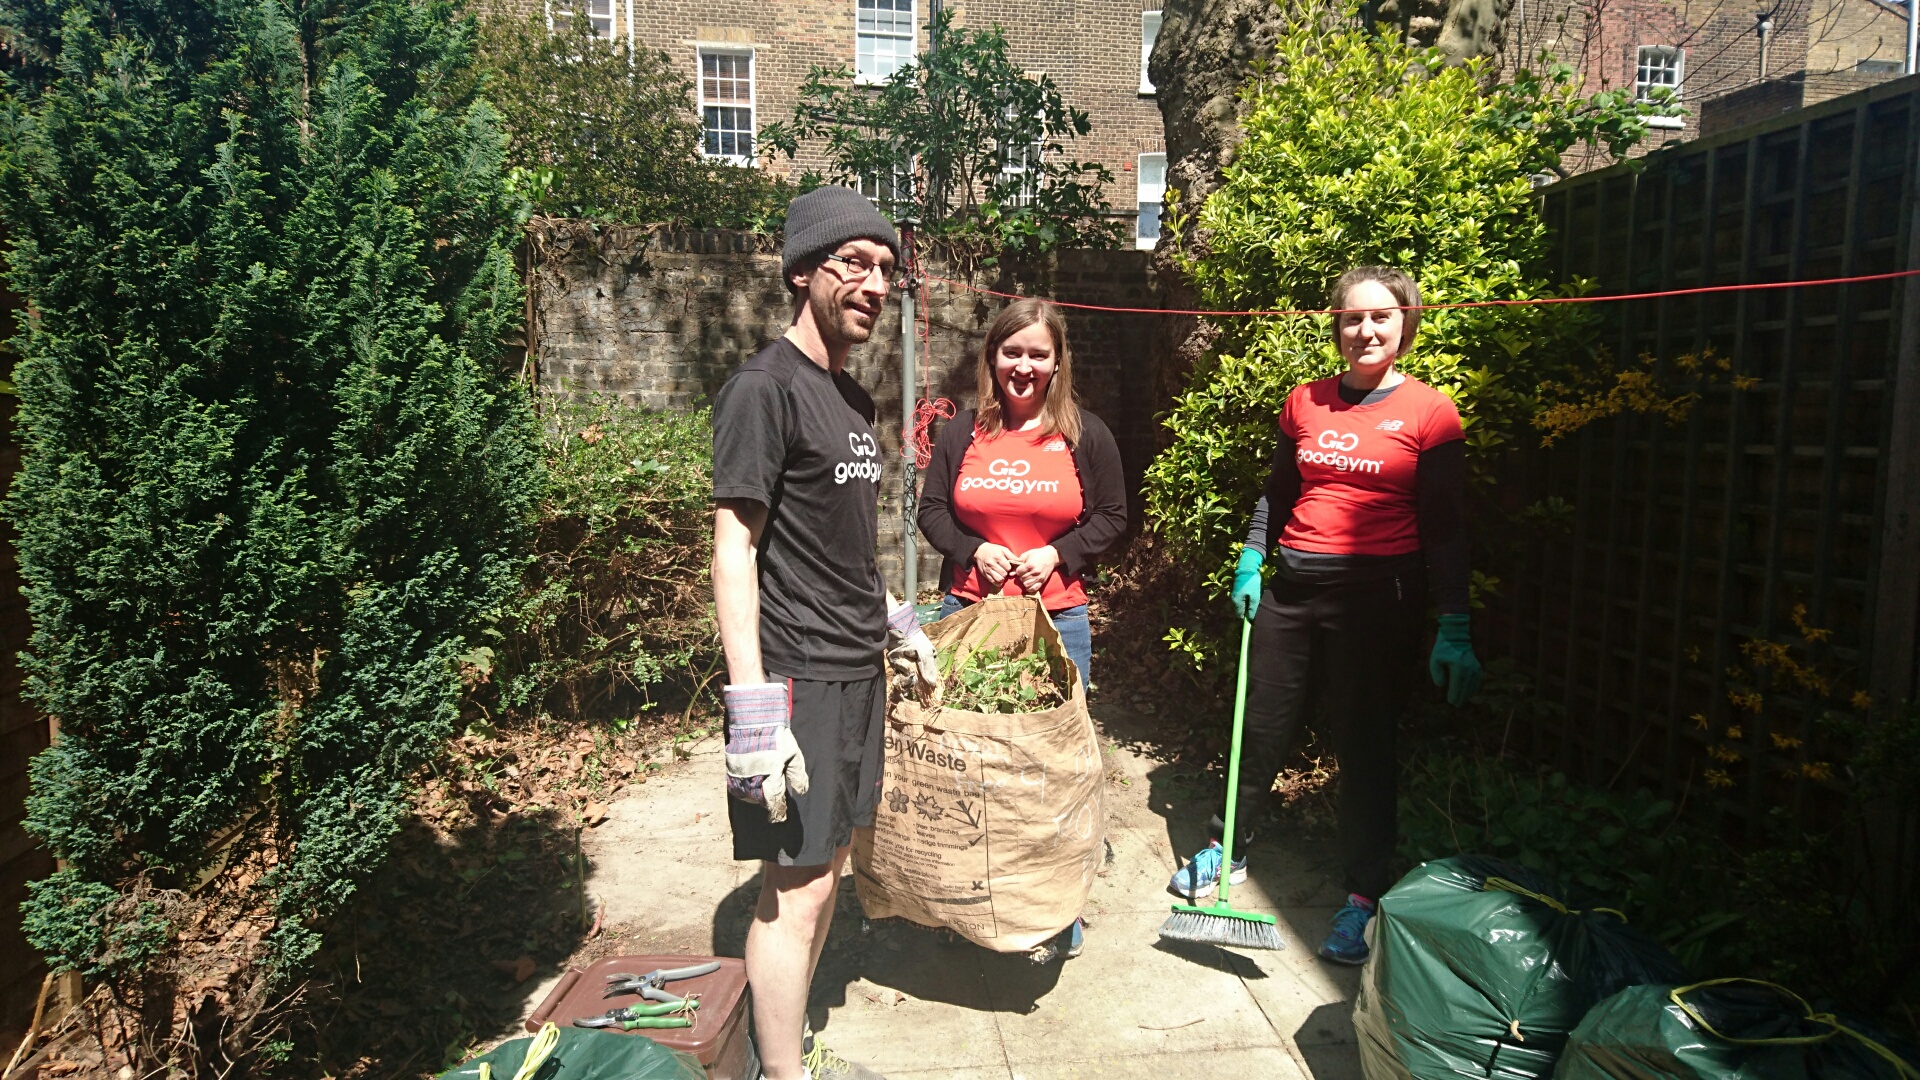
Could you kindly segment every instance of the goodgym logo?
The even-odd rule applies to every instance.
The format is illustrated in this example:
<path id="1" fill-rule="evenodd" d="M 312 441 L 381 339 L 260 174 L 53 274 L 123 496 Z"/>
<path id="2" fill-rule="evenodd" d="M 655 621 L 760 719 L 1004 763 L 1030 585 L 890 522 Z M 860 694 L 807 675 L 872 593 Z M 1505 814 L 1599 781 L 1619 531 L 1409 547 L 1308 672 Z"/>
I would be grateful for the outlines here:
<path id="1" fill-rule="evenodd" d="M 851 452 L 862 460 L 837 462 L 835 466 L 835 484 L 844 484 L 853 479 L 865 479 L 877 484 L 881 474 L 881 467 L 877 460 L 877 443 L 872 433 L 848 432 L 848 441 Z"/>
<path id="2" fill-rule="evenodd" d="M 960 479 L 959 490 L 963 491 L 975 489 L 1005 491 L 1015 495 L 1023 495 L 1036 492 L 1058 493 L 1059 489 L 1059 480 L 1039 480 L 1025 479 L 1033 467 L 1030 461 L 1023 459 L 995 459 L 988 464 L 988 476 L 965 476 Z"/>
<path id="3" fill-rule="evenodd" d="M 1303 446 L 1298 448 L 1296 458 L 1299 463 L 1328 466 L 1340 472 L 1380 473 L 1384 464 L 1382 460 L 1352 457 L 1345 452 L 1356 450 L 1360 441 L 1358 435 L 1328 429 L 1321 432 L 1315 441 L 1319 449 Z"/>

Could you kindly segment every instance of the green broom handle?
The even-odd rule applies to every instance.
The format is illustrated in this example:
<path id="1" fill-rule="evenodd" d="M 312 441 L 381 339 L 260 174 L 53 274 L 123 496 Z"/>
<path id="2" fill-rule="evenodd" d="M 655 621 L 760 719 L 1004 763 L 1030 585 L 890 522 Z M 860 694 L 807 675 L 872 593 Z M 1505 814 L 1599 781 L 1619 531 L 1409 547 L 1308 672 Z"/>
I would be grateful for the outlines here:
<path id="1" fill-rule="evenodd" d="M 1240 655 L 1236 681 L 1234 717 L 1229 763 L 1222 866 L 1219 881 L 1217 907 L 1227 907 L 1236 837 L 1236 813 L 1239 773 L 1248 677 L 1248 665 L 1252 621 L 1243 619 Z"/>

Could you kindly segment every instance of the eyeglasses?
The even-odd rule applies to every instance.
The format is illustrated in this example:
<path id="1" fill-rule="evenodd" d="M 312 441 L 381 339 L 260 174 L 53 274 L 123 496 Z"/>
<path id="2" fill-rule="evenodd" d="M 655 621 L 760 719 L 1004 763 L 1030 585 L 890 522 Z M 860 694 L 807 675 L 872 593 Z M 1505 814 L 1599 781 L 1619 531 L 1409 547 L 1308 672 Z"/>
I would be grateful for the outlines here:
<path id="1" fill-rule="evenodd" d="M 863 281 L 877 269 L 882 272 L 883 278 L 890 287 L 898 287 L 904 279 L 904 274 L 896 267 L 879 264 L 857 255 L 850 256 L 837 254 L 825 255 L 825 260 L 838 262 L 846 265 L 853 281 Z"/>

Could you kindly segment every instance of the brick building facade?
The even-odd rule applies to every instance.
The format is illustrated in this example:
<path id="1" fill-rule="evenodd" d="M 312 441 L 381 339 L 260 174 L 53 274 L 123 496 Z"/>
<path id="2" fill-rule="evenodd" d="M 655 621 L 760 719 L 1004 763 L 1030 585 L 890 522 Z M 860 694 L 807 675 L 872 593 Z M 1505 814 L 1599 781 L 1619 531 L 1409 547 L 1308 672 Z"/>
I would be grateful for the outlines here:
<path id="1" fill-rule="evenodd" d="M 813 66 L 845 65 L 864 77 L 881 77 L 926 47 L 930 0 L 494 0 L 495 10 L 563 17 L 582 11 L 598 32 L 666 53 L 695 86 L 696 107 L 708 129 L 708 153 L 797 175 L 802 169 L 823 165 L 819 147 L 804 147 L 798 161 L 760 154 L 754 137 L 761 124 L 791 118 L 799 88 Z M 1033 0 L 946 0 L 944 7 L 961 27 L 1001 27 L 1016 61 L 1032 74 L 1052 77 L 1068 103 L 1089 113 L 1093 132 L 1068 148 L 1075 158 L 1105 165 L 1115 178 L 1105 194 L 1118 215 L 1146 223 L 1135 231 L 1148 247 L 1156 233 L 1164 160 L 1161 118 L 1144 70 L 1144 44 L 1157 28 L 1159 0 L 1080 0 L 1071 4 Z"/>
<path id="2" fill-rule="evenodd" d="M 1629 88 L 1641 94 L 1656 86 L 1672 87 L 1687 114 L 1656 129 L 1635 153 L 1720 130 L 1777 110 L 1810 104 L 1899 75 L 1904 56 L 1906 10 L 1885 0 L 1513 0 L 1503 54 L 1508 71 L 1548 50 L 1583 73 L 1585 92 Z M 1605 162 L 1585 159 L 1577 149 L 1568 165 L 1579 171 Z"/>

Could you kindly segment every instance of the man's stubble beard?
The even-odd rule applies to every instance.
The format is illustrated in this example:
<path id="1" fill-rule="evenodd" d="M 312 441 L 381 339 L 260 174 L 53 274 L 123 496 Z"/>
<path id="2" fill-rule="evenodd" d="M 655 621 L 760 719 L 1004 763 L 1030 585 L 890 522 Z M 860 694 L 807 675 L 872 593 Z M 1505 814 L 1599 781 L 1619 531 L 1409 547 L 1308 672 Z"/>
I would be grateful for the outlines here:
<path id="1" fill-rule="evenodd" d="M 816 325 L 825 340 L 830 337 L 838 338 L 837 342 L 828 343 L 850 346 L 867 343 L 877 325 L 878 315 L 874 327 L 862 327 L 856 320 L 856 313 L 831 293 L 823 295 L 809 291 L 808 302 Z"/>

